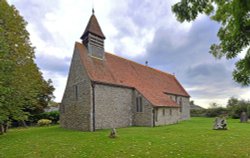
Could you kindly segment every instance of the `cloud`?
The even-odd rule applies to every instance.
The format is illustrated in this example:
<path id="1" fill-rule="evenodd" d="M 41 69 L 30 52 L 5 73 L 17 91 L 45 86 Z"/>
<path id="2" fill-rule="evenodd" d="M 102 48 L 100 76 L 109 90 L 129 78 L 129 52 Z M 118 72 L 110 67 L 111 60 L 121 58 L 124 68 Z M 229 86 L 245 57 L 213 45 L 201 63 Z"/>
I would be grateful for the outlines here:
<path id="1" fill-rule="evenodd" d="M 26 21 L 28 21 L 28 23 L 32 23 L 34 25 L 37 32 L 42 40 L 53 42 L 53 40 L 52 36 L 48 33 L 50 31 L 44 26 L 43 21 L 46 17 L 47 14 L 55 9 L 57 9 L 58 0 L 54 0 L 48 3 L 48 1 L 38 1 L 22 0 L 13 1 L 15 0 L 9 0 L 13 3 L 15 3 L 15 5 L 17 8 L 21 8 L 21 15 L 24 16 Z"/>
<path id="2" fill-rule="evenodd" d="M 192 26 L 188 32 L 184 32 L 180 29 L 174 27 L 168 28 L 162 27 L 157 30 L 155 34 L 154 39 L 147 47 L 147 56 L 153 64 L 157 64 L 161 65 L 164 64 L 173 65 L 173 66 L 177 64 L 186 65 L 194 64 L 194 60 L 196 64 L 200 62 L 204 62 L 205 57 L 207 62 L 215 60 L 208 52 L 209 48 L 212 43 L 217 41 L 216 33 L 218 29 L 218 25 L 214 24 L 209 19 L 205 18 L 200 20 L 193 23 Z"/>
<path id="3" fill-rule="evenodd" d="M 207 98 L 211 98 L 211 96 L 215 98 L 227 97 L 233 94 L 231 93 L 237 89 L 240 89 L 240 87 L 236 85 L 232 79 L 231 72 L 230 70 L 226 68 L 226 65 L 219 63 L 216 63 L 212 64 L 201 64 L 188 69 L 185 76 L 191 80 L 186 80 L 186 84 L 190 86 L 198 87 L 200 87 L 189 92 L 194 94 L 193 95 Z"/>
<path id="4" fill-rule="evenodd" d="M 9 3 L 13 4 L 20 12 L 20 13 L 28 23 L 27 29 L 30 34 L 31 43 L 37 48 L 35 49 L 36 55 L 36 62 L 41 70 L 45 79 L 51 78 L 56 89 L 55 91 L 56 101 L 61 101 L 66 83 L 67 76 L 69 68 L 69 62 L 72 56 L 75 42 L 80 40 L 80 37 L 84 30 L 91 14 L 92 4 L 85 1 L 79 0 L 70 1 L 66 0 L 55 0 L 51 1 L 45 0 L 9 0 Z M 95 6 L 96 11 L 95 13 L 97 17 L 103 17 L 98 19 L 107 37 L 112 36 L 114 33 L 115 28 L 107 17 L 112 7 L 115 7 L 116 3 L 109 1 L 95 0 L 96 4 L 100 4 Z M 113 52 L 113 42 L 108 39 L 105 41 L 106 45 L 106 50 Z"/>
<path id="5" fill-rule="evenodd" d="M 206 107 L 211 102 L 215 101 L 224 105 L 230 96 L 237 96 L 243 98 L 249 97 L 249 88 L 242 88 L 233 81 L 231 75 L 236 59 L 232 60 L 216 60 L 208 53 L 210 45 L 219 41 L 216 35 L 220 25 L 212 21 L 207 16 L 199 16 L 194 23 L 178 23 L 174 15 L 171 11 L 171 6 L 178 0 L 168 1 L 164 0 L 154 1 L 147 0 L 139 1 L 129 0 L 125 1 L 107 0 L 95 0 L 95 14 L 106 37 L 105 44 L 105 50 L 135 61 L 143 64 L 149 60 L 149 66 L 171 73 L 175 73 L 178 80 L 183 84 L 197 104 Z M 51 78 L 56 89 L 55 93 L 56 97 L 56 101 L 61 101 L 66 83 L 69 66 L 73 51 L 75 41 L 78 41 L 86 26 L 91 14 L 92 3 L 87 1 L 79 0 L 70 1 L 68 0 L 55 0 L 51 1 L 47 0 L 9 0 L 10 3 L 15 5 L 28 24 L 27 28 L 30 34 L 31 42 L 36 48 L 36 62 L 41 69 L 46 79 Z"/>
<path id="6" fill-rule="evenodd" d="M 152 42 L 147 45 L 145 57 L 139 59 L 140 64 L 145 62 L 143 61 L 149 61 L 150 66 L 175 74 L 179 80 L 189 92 L 191 96 L 195 99 L 197 103 L 204 107 L 208 106 L 210 102 L 217 102 L 224 105 L 226 104 L 226 100 L 232 96 L 236 96 L 239 97 L 245 94 L 250 88 L 243 88 L 236 84 L 232 79 L 232 72 L 236 59 L 232 60 L 216 60 L 209 52 L 210 45 L 219 41 L 216 35 L 219 28 L 219 25 L 213 22 L 207 17 L 203 17 L 192 23 L 191 27 L 186 32 L 177 27 L 166 27 L 162 26 L 157 29 L 154 35 Z"/>
<path id="7" fill-rule="evenodd" d="M 156 3 L 153 1 L 136 1 L 130 0 L 117 6 L 110 14 L 111 21 L 116 29 L 116 30 L 120 30 L 116 34 L 111 37 L 115 42 L 114 51 L 120 54 L 125 57 L 132 59 L 135 59 L 142 56 L 145 56 L 146 52 L 146 48 L 148 44 L 152 42 L 157 28 L 163 26 L 168 26 L 172 24 L 174 19 L 172 15 L 170 10 L 165 8 L 171 8 L 171 4 L 167 1 L 161 0 Z"/>
<path id="8" fill-rule="evenodd" d="M 68 75 L 68 71 L 70 64 L 70 60 L 72 59 L 68 57 L 62 58 L 57 58 L 56 56 L 50 55 L 38 55 L 37 58 L 36 62 L 40 67 L 43 71 L 52 72 L 55 74 L 61 75 L 62 77 Z"/>

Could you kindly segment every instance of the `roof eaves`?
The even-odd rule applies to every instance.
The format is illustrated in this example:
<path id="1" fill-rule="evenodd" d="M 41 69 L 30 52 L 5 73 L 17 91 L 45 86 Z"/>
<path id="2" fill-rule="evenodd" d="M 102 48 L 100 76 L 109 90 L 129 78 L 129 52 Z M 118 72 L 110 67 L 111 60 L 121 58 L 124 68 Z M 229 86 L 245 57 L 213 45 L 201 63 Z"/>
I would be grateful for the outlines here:
<path id="1" fill-rule="evenodd" d="M 116 87 L 120 87 L 134 89 L 136 88 L 129 86 L 121 84 L 108 83 L 108 82 L 99 81 L 91 79 L 91 82 L 95 84 L 100 84 L 112 86 Z"/>
<path id="2" fill-rule="evenodd" d="M 81 50 L 80 49 L 82 48 L 78 48 L 80 47 L 78 46 L 82 44 L 78 42 L 75 42 L 75 49 L 77 49 L 77 51 L 79 54 L 81 59 L 80 60 L 83 66 L 83 68 L 84 66 L 88 77 L 91 81 L 93 80 L 90 74 L 86 68 L 84 61 L 82 58 L 83 58 L 81 54 Z"/>
<path id="3" fill-rule="evenodd" d="M 176 82 L 182 90 L 186 93 L 189 98 L 190 96 L 180 83 L 176 78 L 175 76 L 174 78 Z"/>
<path id="4" fill-rule="evenodd" d="M 186 97 L 190 98 L 190 96 L 188 95 L 184 95 L 175 93 L 163 92 L 165 94 L 174 95 L 183 96 L 181 97 Z"/>
<path id="5" fill-rule="evenodd" d="M 178 105 L 154 105 L 154 107 L 158 108 L 162 107 L 171 108 L 180 108 L 181 106 L 177 104 Z"/>

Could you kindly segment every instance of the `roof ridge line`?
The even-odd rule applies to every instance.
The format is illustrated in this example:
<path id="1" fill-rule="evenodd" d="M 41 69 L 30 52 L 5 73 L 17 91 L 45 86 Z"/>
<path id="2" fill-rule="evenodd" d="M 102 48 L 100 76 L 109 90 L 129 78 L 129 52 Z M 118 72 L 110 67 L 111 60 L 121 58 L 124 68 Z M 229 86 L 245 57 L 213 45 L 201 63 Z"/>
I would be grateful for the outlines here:
<path id="1" fill-rule="evenodd" d="M 80 57 L 80 61 L 83 66 L 86 67 L 84 61 L 82 59 L 82 54 L 80 52 L 79 48 L 77 46 L 78 44 L 82 45 L 83 44 L 77 41 L 75 41 L 75 45 L 74 50 L 78 49 L 76 50 L 78 50 L 77 53 L 78 53 Z M 86 68 L 86 73 L 90 80 L 93 80 L 92 76 L 90 74 L 87 70 Z M 84 50 L 84 47 L 83 48 Z M 73 59 L 73 58 L 72 57 L 72 59 Z"/>
<path id="2" fill-rule="evenodd" d="M 107 52 L 105 52 L 105 53 L 115 56 L 124 60 L 127 60 L 128 61 L 139 65 L 153 70 L 167 75 L 171 76 L 175 78 L 175 75 L 173 75 L 167 72 L 159 70 L 155 68 L 150 67 L 137 62 L 127 59 L 123 57 L 119 56 L 118 55 Z"/>
<path id="3" fill-rule="evenodd" d="M 148 72 L 152 74 L 152 73 L 160 75 L 164 78 L 166 77 L 174 81 L 175 82 L 177 87 L 172 87 L 171 93 L 178 95 L 181 94 L 184 96 L 190 97 L 190 96 L 181 84 L 180 84 L 175 76 L 163 71 L 158 70 L 154 68 L 150 67 L 125 58 L 123 57 L 118 56 L 118 55 L 107 52 L 105 52 L 107 56 L 105 57 L 110 58 L 116 60 L 120 62 L 126 63 L 131 66 L 134 67 L 134 66 L 139 68 L 140 66 L 140 69 L 144 69 L 148 71 Z M 80 55 L 82 64 L 85 66 L 83 67 L 88 67 L 88 65 L 84 65 L 87 63 L 85 63 L 82 55 L 84 54 L 80 53 L 82 51 L 86 53 L 86 47 L 80 42 L 76 41 L 75 42 L 76 46 L 75 46 L 78 50 Z M 139 91 L 140 88 L 133 84 L 129 86 L 128 85 L 127 83 L 119 83 L 119 81 L 117 80 L 111 81 L 110 82 L 107 80 L 108 82 L 106 83 L 110 83 L 118 86 L 133 87 Z M 94 80 L 102 82 L 104 82 L 104 80 L 98 80 L 101 78 L 94 78 L 96 77 L 91 75 L 94 75 L 87 70 L 87 74 L 90 80 Z M 156 99 L 155 102 L 153 100 L 155 106 L 160 106 L 160 105 Z M 170 92 L 165 90 L 164 90 L 163 92 Z M 176 88 L 180 90 L 178 92 L 176 89 Z M 114 75 L 111 73 L 112 76 L 111 77 Z M 166 104 L 162 105 L 165 106 L 165 105 Z M 110 67 L 106 67 L 108 68 Z M 108 70 L 110 69 L 106 69 Z M 150 99 L 149 100 L 150 102 Z"/>

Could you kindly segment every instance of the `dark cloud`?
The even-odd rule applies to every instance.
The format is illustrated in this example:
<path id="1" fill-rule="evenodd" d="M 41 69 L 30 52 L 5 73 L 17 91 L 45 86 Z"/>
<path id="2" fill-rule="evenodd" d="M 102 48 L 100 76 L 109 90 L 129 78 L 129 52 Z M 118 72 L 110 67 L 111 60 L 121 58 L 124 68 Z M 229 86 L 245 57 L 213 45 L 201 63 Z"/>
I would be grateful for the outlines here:
<path id="1" fill-rule="evenodd" d="M 149 62 L 153 67 L 160 68 L 161 70 L 176 74 L 178 79 L 183 83 L 185 87 L 196 88 L 196 90 L 190 91 L 191 96 L 203 98 L 224 98 L 229 97 L 238 93 L 241 88 L 232 80 L 232 72 L 236 59 L 228 61 L 224 59 L 217 61 L 209 52 L 210 45 L 214 43 L 218 43 L 218 39 L 216 36 L 219 26 L 219 25 L 213 22 L 208 18 L 204 18 L 193 23 L 191 28 L 186 34 L 184 31 L 180 31 L 173 28 L 160 28 L 156 31 L 154 40 L 152 42 L 147 48 L 147 55 L 144 60 L 149 60 Z"/>
<path id="2" fill-rule="evenodd" d="M 192 87 L 197 88 L 190 92 L 194 96 L 198 97 L 207 98 L 213 97 L 214 98 L 229 97 L 234 94 L 232 94 L 232 87 L 234 91 L 239 88 L 239 87 L 235 85 L 231 75 L 231 70 L 227 68 L 225 64 L 217 63 L 213 63 L 215 64 L 202 64 L 189 68 L 186 72 L 184 82 L 190 87 Z"/>
<path id="3" fill-rule="evenodd" d="M 121 14 L 124 19 L 114 18 L 113 21 L 119 32 L 117 39 L 128 36 L 132 38 L 140 38 L 140 33 L 134 33 L 135 27 L 145 29 L 155 28 L 154 38 L 151 43 L 146 45 L 146 56 L 133 59 L 140 63 L 144 64 L 146 60 L 149 61 L 149 66 L 175 74 L 180 82 L 187 88 L 191 89 L 189 93 L 196 98 L 205 99 L 220 99 L 240 95 L 244 90 L 232 80 L 232 72 L 236 59 L 228 61 L 224 59 L 220 60 L 216 60 L 209 52 L 211 44 L 218 43 L 217 33 L 220 26 L 219 24 L 211 20 L 207 17 L 203 17 L 193 22 L 189 30 L 181 30 L 181 24 L 176 22 L 175 21 L 176 27 L 172 25 L 167 25 L 168 14 L 164 15 L 164 10 L 161 8 L 155 9 L 151 4 L 135 2 L 136 3 L 128 3 L 129 9 L 133 10 L 132 12 L 126 11 Z M 120 52 L 125 47 L 119 42 L 115 51 Z M 134 24 L 132 25 L 127 25 L 127 19 Z M 153 9 L 156 13 L 148 13 Z M 166 20 L 165 23 L 158 22 Z"/>
<path id="4" fill-rule="evenodd" d="M 183 66 L 187 66 L 204 61 L 205 58 L 206 62 L 208 60 L 213 61 L 214 59 L 208 52 L 211 44 L 217 42 L 216 32 L 218 31 L 218 25 L 210 21 L 210 20 L 206 18 L 199 21 L 193 23 L 191 29 L 187 32 L 173 28 L 175 27 L 167 28 L 161 27 L 156 31 L 154 39 L 151 44 L 147 45 L 147 54 L 146 58 L 149 58 L 154 65 L 159 65 L 165 64 L 172 65 L 173 69 L 176 65 Z"/>
<path id="5" fill-rule="evenodd" d="M 232 78 L 230 70 L 226 69 L 225 65 L 220 63 L 216 63 L 212 64 L 202 64 L 189 68 L 186 72 L 187 79 L 188 78 L 192 78 L 196 80 L 188 80 L 187 83 L 199 85 L 204 84 L 215 83 L 220 84 L 224 83 L 225 85 L 225 78 L 227 82 L 227 84 L 230 83 L 231 85 L 232 81 L 231 78 Z"/>
<path id="6" fill-rule="evenodd" d="M 36 64 L 37 63 L 39 68 L 40 68 L 44 71 L 50 72 L 54 74 L 57 74 L 63 76 L 67 76 L 68 74 L 69 67 L 71 58 L 65 57 L 67 58 L 59 58 L 55 56 L 49 55 L 39 55 L 36 60 Z"/>

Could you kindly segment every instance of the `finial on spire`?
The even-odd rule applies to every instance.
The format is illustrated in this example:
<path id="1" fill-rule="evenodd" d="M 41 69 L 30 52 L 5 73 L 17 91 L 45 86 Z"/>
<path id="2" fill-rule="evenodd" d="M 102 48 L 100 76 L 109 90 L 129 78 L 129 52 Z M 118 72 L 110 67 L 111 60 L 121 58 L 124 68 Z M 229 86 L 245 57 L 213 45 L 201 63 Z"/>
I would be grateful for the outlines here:
<path id="1" fill-rule="evenodd" d="M 95 4 L 94 0 L 92 0 L 92 14 L 96 13 L 95 12 L 94 7 L 95 9 Z"/>

